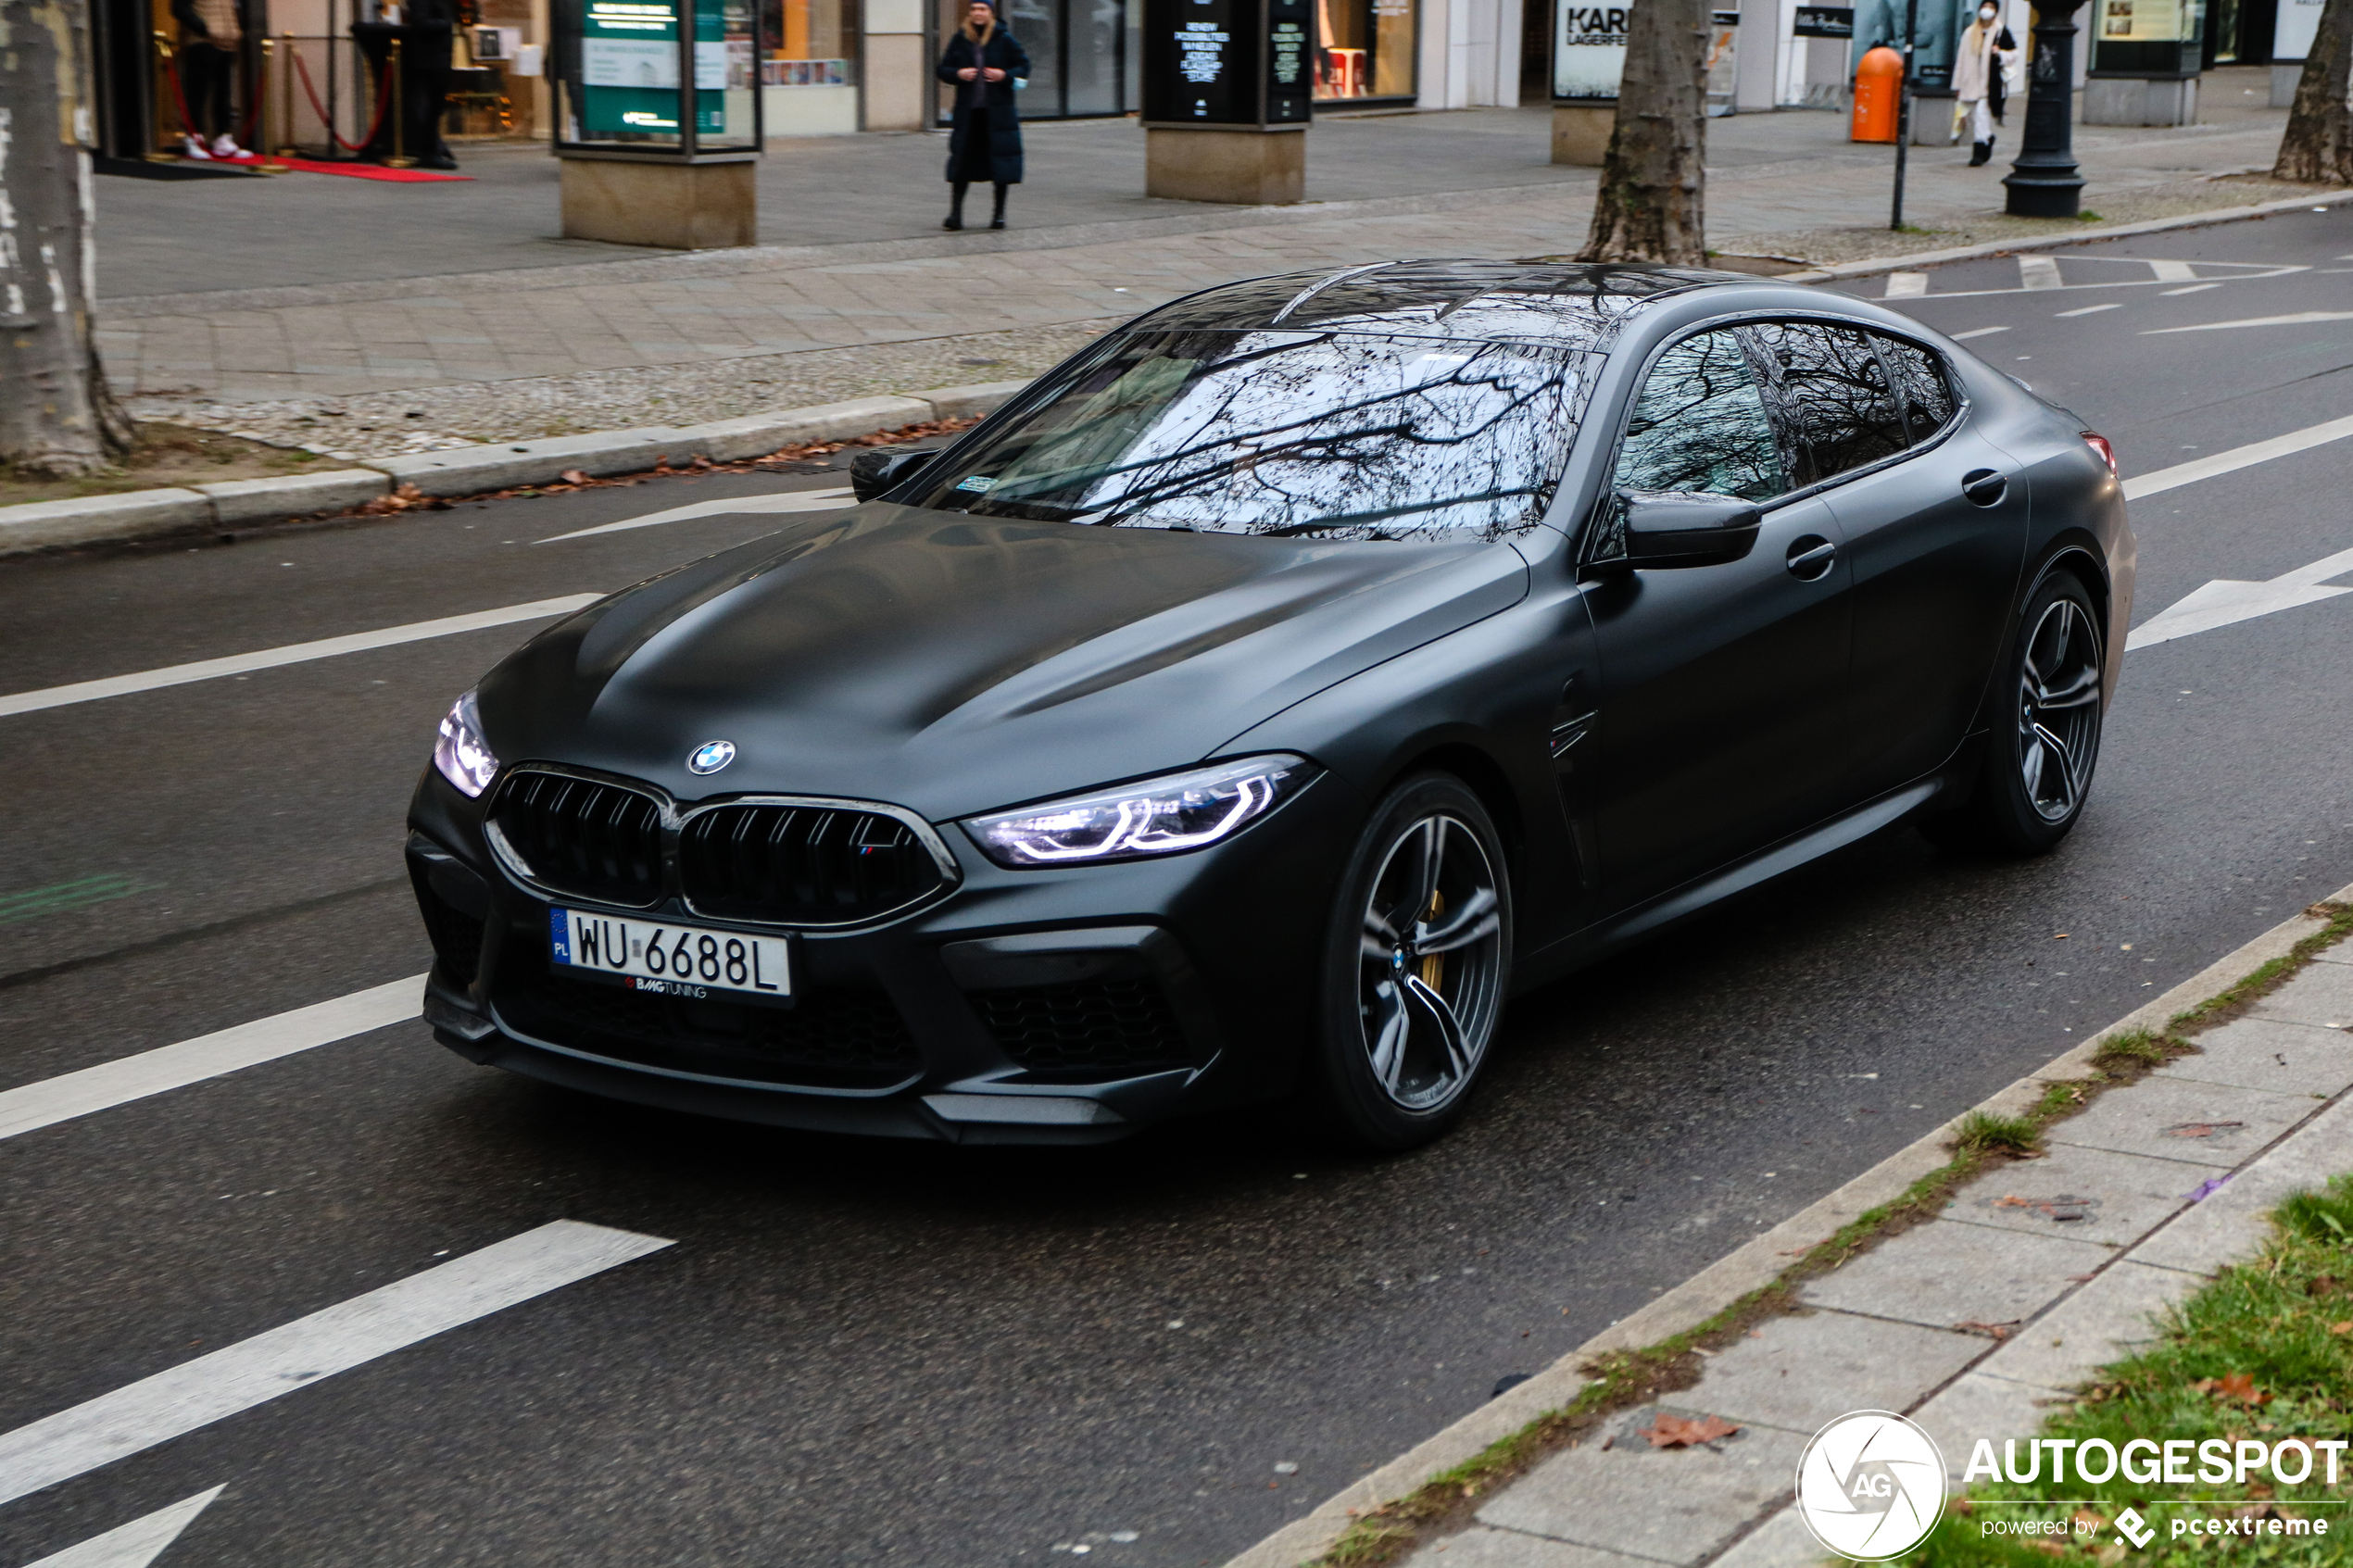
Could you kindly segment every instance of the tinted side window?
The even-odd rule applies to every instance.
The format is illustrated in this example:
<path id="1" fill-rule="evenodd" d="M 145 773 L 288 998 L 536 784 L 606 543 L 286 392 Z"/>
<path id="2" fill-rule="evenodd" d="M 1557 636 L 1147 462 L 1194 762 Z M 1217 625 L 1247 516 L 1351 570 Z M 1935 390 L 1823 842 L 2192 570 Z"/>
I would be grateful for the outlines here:
<path id="1" fill-rule="evenodd" d="M 1613 487 L 1631 490 L 1706 492 L 1762 502 L 1792 488 L 1756 379 L 1736 330 L 1700 332 L 1670 347 L 1655 364 L 1637 400 L 1617 466 Z"/>
<path id="2" fill-rule="evenodd" d="M 1951 419 L 1957 404 L 1943 368 L 1932 354 L 1916 344 L 1875 334 L 1880 355 L 1905 400 L 1910 438 L 1916 443 L 1931 435 Z"/>
<path id="3" fill-rule="evenodd" d="M 1817 483 L 1899 453 L 1910 444 L 1901 406 L 1869 338 L 1861 331 L 1816 322 L 1766 322 L 1754 329 L 1774 371 L 1778 401 L 1800 454 L 1802 483 Z"/>

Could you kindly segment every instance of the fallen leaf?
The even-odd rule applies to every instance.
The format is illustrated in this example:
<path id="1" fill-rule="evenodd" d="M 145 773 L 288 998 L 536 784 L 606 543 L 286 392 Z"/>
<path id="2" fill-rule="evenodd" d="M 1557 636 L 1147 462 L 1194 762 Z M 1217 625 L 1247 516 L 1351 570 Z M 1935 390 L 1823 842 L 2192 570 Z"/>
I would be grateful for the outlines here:
<path id="1" fill-rule="evenodd" d="M 2194 1388 L 2222 1399 L 2252 1406 L 2259 1406 L 2271 1402 L 2273 1395 L 2258 1389 L 2250 1374 L 2244 1373 L 2232 1373 L 2220 1379 L 2202 1379 L 2193 1385 Z"/>
<path id="2" fill-rule="evenodd" d="M 2057 940 L 2060 940 L 2069 939 L 2070 934 L 2063 933 L 2055 934 L 2052 939 Z"/>
<path id="3" fill-rule="evenodd" d="M 2179 1124 L 2163 1129 L 2165 1135 L 2189 1139 L 2209 1137 L 2218 1133 L 2240 1129 L 2246 1125 L 2243 1122 L 2232 1121 L 2200 1122 Z"/>
<path id="4" fill-rule="evenodd" d="M 1707 1443 L 1737 1434 L 1742 1428 L 1712 1414 L 1694 1420 L 1678 1417 L 1663 1411 L 1656 1416 L 1654 1426 L 1640 1430 L 1640 1435 L 1647 1438 L 1655 1449 L 1687 1447 Z"/>
<path id="5" fill-rule="evenodd" d="M 589 483 L 589 476 L 582 470 L 575 468 L 563 470 L 560 476 L 564 483 L 578 485 Z"/>
<path id="6" fill-rule="evenodd" d="M 1994 1201 L 1993 1208 L 2019 1209 L 2032 1207 L 2032 1200 L 2016 1195 L 2007 1195 Z"/>
<path id="7" fill-rule="evenodd" d="M 1982 1335 L 1999 1341 L 2007 1339 L 2023 1320 L 2009 1320 L 1999 1323 L 1987 1323 L 1971 1320 L 1957 1323 L 1954 1326 L 1956 1331 Z"/>
<path id="8" fill-rule="evenodd" d="M 2329 1332 L 2333 1335 L 2341 1336 L 2353 1335 L 2353 1319 L 2330 1325 Z"/>

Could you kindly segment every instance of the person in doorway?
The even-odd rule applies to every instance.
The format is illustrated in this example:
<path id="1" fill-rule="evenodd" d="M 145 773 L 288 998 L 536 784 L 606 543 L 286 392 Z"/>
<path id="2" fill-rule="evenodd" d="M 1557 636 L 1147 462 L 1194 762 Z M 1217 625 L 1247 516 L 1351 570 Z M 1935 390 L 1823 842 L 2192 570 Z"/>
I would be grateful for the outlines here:
<path id="1" fill-rule="evenodd" d="M 951 191 L 951 209 L 942 227 L 952 232 L 963 228 L 963 205 L 971 183 L 986 181 L 993 185 L 994 205 L 990 229 L 1004 229 L 1008 188 L 1023 180 L 1024 155 L 1014 93 L 1029 74 L 1030 63 L 1020 43 L 1000 24 L 990 0 L 972 0 L 959 31 L 950 40 L 936 71 L 938 81 L 954 88 L 954 110 L 946 173 Z"/>
<path id="2" fill-rule="evenodd" d="M 231 93 L 244 35 L 237 0 L 173 0 L 170 10 L 181 27 L 181 41 L 175 62 L 190 122 L 183 130 L 186 156 L 198 160 L 236 158 L 246 155 L 234 140 Z"/>
<path id="3" fill-rule="evenodd" d="M 1996 0 L 1982 0 L 1960 38 L 1952 79 L 1957 96 L 1956 140 L 1962 123 L 1966 123 L 1973 145 L 1969 167 L 1984 166 L 1991 160 L 1997 126 L 2002 122 L 2007 90 L 2015 84 L 2008 80 L 2020 58 L 2015 40 L 2002 22 Z"/>

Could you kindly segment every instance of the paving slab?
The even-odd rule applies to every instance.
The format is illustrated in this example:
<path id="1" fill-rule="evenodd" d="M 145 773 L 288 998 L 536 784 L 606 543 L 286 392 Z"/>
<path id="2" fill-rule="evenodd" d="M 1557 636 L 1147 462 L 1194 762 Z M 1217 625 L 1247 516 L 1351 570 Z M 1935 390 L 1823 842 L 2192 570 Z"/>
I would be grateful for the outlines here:
<path id="1" fill-rule="evenodd" d="M 2353 1169 L 2353 1101 L 2339 1101 L 2274 1149 L 2198 1201 L 2133 1251 L 2133 1261 L 2207 1274 L 2254 1255 L 2270 1236 L 2263 1215 L 2293 1193 L 2322 1186 L 2332 1176 Z"/>
<path id="2" fill-rule="evenodd" d="M 2028 1319 L 2067 1290 L 2077 1276 L 2095 1272 L 2114 1257 L 2114 1249 L 2088 1242 L 2008 1231 L 1986 1225 L 1952 1223 L 1940 1219 L 1899 1235 L 1831 1273 L 1808 1282 L 1800 1294 L 1805 1304 L 1888 1318 L 1944 1330 L 1964 1322 L 1998 1324 Z"/>
<path id="3" fill-rule="evenodd" d="M 1806 1527 L 1794 1508 L 1785 1508 L 1725 1552 L 1710 1568 L 1819 1568 L 1834 1560 Z"/>
<path id="4" fill-rule="evenodd" d="M 1902 1411 L 1917 1403 L 1985 1349 L 1985 1341 L 1973 1336 L 1879 1318 L 1825 1311 L 1768 1320 L 1750 1336 L 1717 1355 L 1688 1399 L 1726 1418 L 1783 1428 L 1809 1437 L 1826 1423 L 1854 1409 L 1870 1408 Z"/>
<path id="5" fill-rule="evenodd" d="M 2050 1405 L 2072 1401 L 2064 1390 L 1969 1372 L 1910 1417 L 1935 1440 L 1951 1481 L 1959 1484 L 1977 1439 L 1991 1439 L 1998 1447 L 2005 1439 L 2028 1437 L 2037 1431 Z"/>
<path id="6" fill-rule="evenodd" d="M 1765 1507 L 1790 1493 L 1806 1438 L 1774 1428 L 1754 1424 L 1712 1447 L 1654 1449 L 1636 1431 L 1654 1423 L 1658 1410 L 1646 1408 L 1613 1424 L 1608 1447 L 1595 1440 L 1556 1454 L 1479 1510 L 1477 1519 L 1489 1525 L 1677 1564 L 1697 1563 L 1731 1538 Z M 1712 1411 L 1667 1406 L 1671 1412 L 1697 1417 Z"/>
<path id="7" fill-rule="evenodd" d="M 2045 1159 L 2007 1163 L 1990 1170 L 1959 1190 L 1941 1217 L 1949 1221 L 2034 1234 L 2059 1234 L 2070 1240 L 2120 1247 L 2134 1243 L 2183 1207 L 2202 1176 L 2175 1160 L 2071 1145 L 2054 1145 Z"/>
<path id="8" fill-rule="evenodd" d="M 2353 1029 L 2353 972 L 2341 964 L 2308 967 L 2248 1010 L 2251 1017 L 2318 1025 L 2335 1030 Z"/>
<path id="9" fill-rule="evenodd" d="M 2133 1353 L 2158 1337 L 2165 1311 L 2206 1284 L 2201 1275 L 2145 1264 L 2129 1259 L 2112 1266 L 2049 1312 L 2028 1324 L 1984 1361 L 1975 1371 L 2011 1381 L 2050 1387 L 2074 1388 L 2088 1381 L 2097 1368 Z"/>
<path id="10" fill-rule="evenodd" d="M 2154 1074 L 2125 1092 L 2103 1097 L 2081 1114 L 2052 1128 L 2045 1140 L 2049 1145 L 2105 1148 L 2223 1170 L 2237 1166 L 2317 1108 L 2309 1095 L 2279 1094 Z"/>
<path id="11" fill-rule="evenodd" d="M 2248 1087 L 2271 1093 L 2332 1097 L 2353 1085 L 2353 1033 L 2249 1016 L 2196 1036 L 2198 1054 L 2178 1059 L 2159 1070 L 2158 1075 Z"/>
<path id="12" fill-rule="evenodd" d="M 1657 1561 L 1476 1524 L 1471 1528 L 1423 1546 L 1406 1562 L 1406 1568 L 1645 1568 Z"/>

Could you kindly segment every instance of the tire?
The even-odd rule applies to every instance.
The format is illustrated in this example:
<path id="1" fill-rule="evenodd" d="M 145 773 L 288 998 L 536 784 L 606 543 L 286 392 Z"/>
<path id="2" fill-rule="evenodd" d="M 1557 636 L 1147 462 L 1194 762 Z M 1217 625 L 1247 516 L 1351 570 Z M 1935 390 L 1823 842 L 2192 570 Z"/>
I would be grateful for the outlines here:
<path id="1" fill-rule="evenodd" d="M 1320 1118 L 1338 1137 L 1360 1149 L 1389 1154 L 1440 1137 L 1459 1119 L 1488 1055 L 1508 990 L 1512 933 L 1511 892 L 1499 836 L 1477 795 L 1450 774 L 1426 773 L 1402 782 L 1375 809 L 1341 878 L 1325 939 L 1319 1035 L 1310 1086 Z"/>
<path id="2" fill-rule="evenodd" d="M 1937 844 L 2018 856 L 2040 855 L 2056 847 L 2081 818 L 2095 768 L 2102 731 L 2105 652 L 2098 620 L 2090 596 L 2076 576 L 2061 571 L 2047 572 L 2030 596 L 1994 686 L 1994 720 L 1971 797 L 1961 809 L 1921 824 L 1923 833 Z"/>

